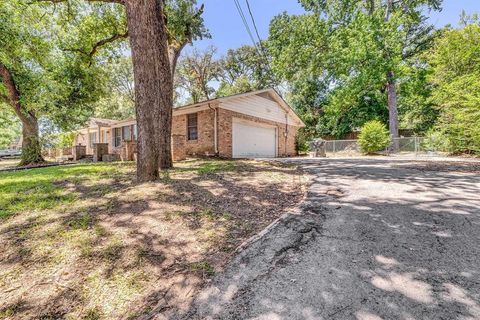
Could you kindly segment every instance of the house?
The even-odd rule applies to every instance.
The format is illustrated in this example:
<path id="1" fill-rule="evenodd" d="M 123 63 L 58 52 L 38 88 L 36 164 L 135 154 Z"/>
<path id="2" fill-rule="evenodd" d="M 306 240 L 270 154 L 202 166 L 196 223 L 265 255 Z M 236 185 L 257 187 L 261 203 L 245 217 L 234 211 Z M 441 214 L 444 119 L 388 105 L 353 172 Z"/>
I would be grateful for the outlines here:
<path id="1" fill-rule="evenodd" d="M 172 123 L 172 150 L 174 159 L 179 160 L 188 155 L 194 156 L 215 155 L 228 158 L 284 157 L 296 155 L 296 149 L 295 142 L 298 129 L 304 126 L 303 122 L 275 90 L 271 89 L 257 91 L 225 97 L 174 108 Z M 88 127 L 78 131 L 75 141 L 76 145 L 86 145 L 86 154 L 93 154 L 94 143 L 108 143 L 108 154 L 119 154 L 125 142 L 137 140 L 137 130 L 135 118 L 121 121 L 105 119 L 92 119 Z"/>

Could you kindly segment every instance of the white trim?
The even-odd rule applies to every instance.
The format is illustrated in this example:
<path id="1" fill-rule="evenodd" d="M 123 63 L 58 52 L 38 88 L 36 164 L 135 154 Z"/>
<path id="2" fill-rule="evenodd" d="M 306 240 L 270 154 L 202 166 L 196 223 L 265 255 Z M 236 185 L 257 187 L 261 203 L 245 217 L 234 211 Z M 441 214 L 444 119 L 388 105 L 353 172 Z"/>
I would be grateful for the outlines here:
<path id="1" fill-rule="evenodd" d="M 197 105 L 194 107 L 184 109 L 176 110 L 174 108 L 173 112 L 173 116 L 177 116 L 182 115 L 194 113 L 201 111 L 209 110 L 208 104 L 204 104 L 206 105 Z M 216 108 L 214 107 L 213 107 L 211 108 Z"/>
<path id="2" fill-rule="evenodd" d="M 114 124 L 109 127 L 111 128 L 120 128 L 126 126 L 133 125 L 137 124 L 137 123 L 136 119 L 132 119 L 128 120 L 120 121 L 119 122 Z"/>
<path id="3" fill-rule="evenodd" d="M 259 122 L 248 120 L 236 117 L 232 117 L 232 123 L 234 122 L 248 124 L 246 125 L 251 125 L 255 126 L 271 128 L 277 128 L 277 126 L 275 125 Z"/>
<path id="4" fill-rule="evenodd" d="M 296 113 L 286 102 L 279 94 L 277 91 L 271 88 L 267 88 L 269 89 L 264 89 L 245 93 L 228 96 L 201 102 L 194 104 L 178 107 L 173 110 L 174 115 L 178 115 L 183 114 L 190 113 L 189 109 L 194 109 L 203 106 L 202 110 L 210 103 L 216 103 L 220 104 L 229 100 L 234 99 L 241 98 L 249 96 L 258 95 L 264 93 L 271 93 L 272 97 L 289 116 L 292 117 L 295 122 L 296 126 L 305 127 L 305 125 L 298 115 Z M 261 98 L 265 99 L 265 98 L 258 96 Z"/>

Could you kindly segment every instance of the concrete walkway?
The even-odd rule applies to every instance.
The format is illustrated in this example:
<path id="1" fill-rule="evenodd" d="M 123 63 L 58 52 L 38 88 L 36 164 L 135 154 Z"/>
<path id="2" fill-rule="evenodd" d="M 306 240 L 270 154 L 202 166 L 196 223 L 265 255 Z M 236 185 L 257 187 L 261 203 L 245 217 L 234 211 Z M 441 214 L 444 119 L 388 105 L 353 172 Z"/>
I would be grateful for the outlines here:
<path id="1" fill-rule="evenodd" d="M 350 159 L 296 160 L 315 177 L 307 198 L 298 215 L 290 215 L 279 221 L 262 236 L 237 256 L 224 273 L 218 275 L 211 286 L 205 289 L 197 299 L 194 306 L 186 318 L 191 319 L 409 319 L 480 319 L 480 174 L 476 172 L 457 172 L 439 168 L 431 169 L 408 160 Z"/>

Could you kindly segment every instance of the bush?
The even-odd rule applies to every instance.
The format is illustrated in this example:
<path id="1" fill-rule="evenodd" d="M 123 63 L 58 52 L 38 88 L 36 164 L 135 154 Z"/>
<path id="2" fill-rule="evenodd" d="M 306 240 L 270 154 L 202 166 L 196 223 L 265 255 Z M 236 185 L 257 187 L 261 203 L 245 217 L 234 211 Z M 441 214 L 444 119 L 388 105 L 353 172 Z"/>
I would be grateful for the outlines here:
<path id="1" fill-rule="evenodd" d="M 427 151 L 431 151 L 436 152 L 436 151 L 443 152 L 450 152 L 452 148 L 451 149 L 451 144 L 448 138 L 442 132 L 433 130 L 429 130 L 426 134 L 421 147 Z"/>
<path id="2" fill-rule="evenodd" d="M 64 148 L 73 147 L 75 138 L 75 133 L 73 132 L 65 132 L 63 133 L 59 133 L 58 136 L 57 148 Z"/>
<path id="3" fill-rule="evenodd" d="M 390 145 L 391 141 L 388 130 L 384 124 L 377 120 L 373 120 L 364 124 L 364 125 L 361 129 L 358 142 L 361 150 L 364 154 L 371 154 L 385 149 Z"/>
<path id="4" fill-rule="evenodd" d="M 295 142 L 296 151 L 299 153 L 304 153 L 309 151 L 308 138 L 306 133 L 304 129 L 302 128 L 298 131 Z"/>

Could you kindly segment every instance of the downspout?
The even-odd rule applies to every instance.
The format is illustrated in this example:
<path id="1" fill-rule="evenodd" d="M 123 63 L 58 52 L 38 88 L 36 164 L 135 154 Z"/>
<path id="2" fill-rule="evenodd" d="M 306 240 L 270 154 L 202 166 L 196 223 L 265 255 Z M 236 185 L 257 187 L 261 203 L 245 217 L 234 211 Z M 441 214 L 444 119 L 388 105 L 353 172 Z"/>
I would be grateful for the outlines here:
<path id="1" fill-rule="evenodd" d="M 215 154 L 217 157 L 219 153 L 218 148 L 218 130 L 217 126 L 218 118 L 218 112 L 217 114 L 218 109 L 216 108 L 212 108 L 210 104 L 211 103 L 208 103 L 208 107 L 212 110 L 214 111 L 214 146 Z"/>
<path id="2" fill-rule="evenodd" d="M 285 113 L 286 123 L 286 127 L 284 135 L 285 135 L 285 156 L 287 156 L 287 151 L 288 135 L 289 128 L 288 125 L 288 112 Z"/>

